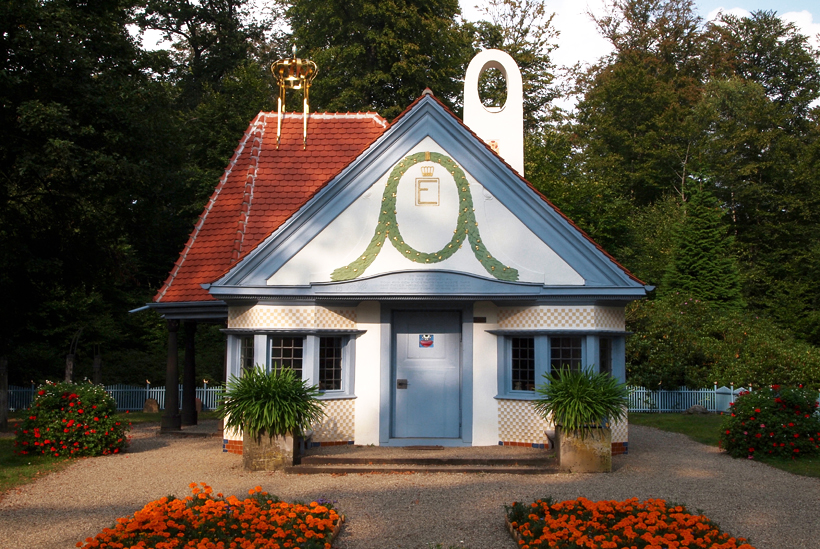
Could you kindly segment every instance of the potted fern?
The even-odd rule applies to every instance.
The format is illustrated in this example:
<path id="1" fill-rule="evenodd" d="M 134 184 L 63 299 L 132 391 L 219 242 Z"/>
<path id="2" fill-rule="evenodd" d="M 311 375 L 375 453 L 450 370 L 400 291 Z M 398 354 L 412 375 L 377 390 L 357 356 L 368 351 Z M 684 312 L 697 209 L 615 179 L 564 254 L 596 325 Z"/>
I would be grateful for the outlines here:
<path id="1" fill-rule="evenodd" d="M 608 425 L 626 418 L 628 390 L 625 385 L 606 373 L 596 373 L 591 368 L 583 369 L 562 368 L 544 375 L 546 382 L 536 389 L 539 396 L 534 405 L 538 413 L 547 421 L 551 417 L 556 427 L 556 449 L 561 469 L 573 472 L 611 472 L 611 431 Z"/>
<path id="2" fill-rule="evenodd" d="M 224 425 L 226 429 L 242 430 L 243 434 L 243 463 L 246 470 L 274 470 L 294 464 L 294 441 L 299 439 L 304 431 L 323 417 L 322 403 L 315 398 L 320 394 L 316 386 L 309 386 L 289 368 L 277 368 L 273 368 L 269 373 L 259 366 L 244 371 L 241 377 L 232 376 L 226 385 L 222 400 L 217 411 L 225 421 Z"/>

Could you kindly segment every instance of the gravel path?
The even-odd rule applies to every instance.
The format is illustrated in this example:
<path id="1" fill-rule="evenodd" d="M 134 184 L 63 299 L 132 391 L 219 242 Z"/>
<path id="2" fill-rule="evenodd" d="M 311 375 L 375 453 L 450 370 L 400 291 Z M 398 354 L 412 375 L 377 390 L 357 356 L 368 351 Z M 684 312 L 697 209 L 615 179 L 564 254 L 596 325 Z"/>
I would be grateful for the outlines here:
<path id="1" fill-rule="evenodd" d="M 157 437 L 155 428 L 136 427 L 130 451 L 122 455 L 80 460 L 65 470 L 6 494 L 0 501 L 0 548 L 65 549 L 111 525 L 117 517 L 130 515 L 149 501 L 170 494 L 188 496 L 190 482 L 207 482 L 219 493 L 242 495 L 256 484 L 286 500 L 308 501 L 320 497 L 338 501 L 337 507 L 348 519 L 335 547 L 339 549 L 427 548 L 432 544 L 480 549 L 512 549 L 516 547 L 503 527 L 503 503 L 531 500 L 549 495 L 559 500 L 582 496 L 591 499 L 661 498 L 700 510 L 732 534 L 747 537 L 757 549 L 816 549 L 820 541 L 820 480 L 796 476 L 755 462 L 731 459 L 714 448 L 695 443 L 684 436 L 630 425 L 630 455 L 613 458 L 614 472 L 608 475 L 565 474 L 536 476 L 466 474 L 392 474 L 289 476 L 279 473 L 249 473 L 242 470 L 241 457 L 221 452 L 219 439 Z"/>

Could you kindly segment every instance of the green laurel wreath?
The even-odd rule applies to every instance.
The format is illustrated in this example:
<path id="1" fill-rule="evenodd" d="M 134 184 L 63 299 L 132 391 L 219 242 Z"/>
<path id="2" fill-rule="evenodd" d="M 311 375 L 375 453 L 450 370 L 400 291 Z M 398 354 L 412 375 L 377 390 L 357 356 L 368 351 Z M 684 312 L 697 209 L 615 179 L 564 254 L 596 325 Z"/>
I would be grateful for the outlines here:
<path id="1" fill-rule="evenodd" d="M 518 281 L 518 271 L 501 263 L 490 254 L 482 242 L 476 220 L 468 181 L 462 169 L 448 156 L 433 152 L 419 152 L 406 157 L 390 172 L 382 200 L 382 211 L 374 234 L 368 246 L 362 255 L 348 265 L 334 270 L 330 280 L 338 281 L 351 280 L 363 274 L 366 269 L 377 257 L 386 238 L 404 257 L 418 263 L 437 263 L 448 259 L 461 247 L 466 237 L 474 254 L 490 275 L 500 280 L 511 281 Z M 456 227 L 450 242 L 437 252 L 430 253 L 419 251 L 405 243 L 401 235 L 396 218 L 396 198 L 399 181 L 410 167 L 421 161 L 428 161 L 440 164 L 453 176 L 458 189 L 459 203 L 459 213 Z"/>

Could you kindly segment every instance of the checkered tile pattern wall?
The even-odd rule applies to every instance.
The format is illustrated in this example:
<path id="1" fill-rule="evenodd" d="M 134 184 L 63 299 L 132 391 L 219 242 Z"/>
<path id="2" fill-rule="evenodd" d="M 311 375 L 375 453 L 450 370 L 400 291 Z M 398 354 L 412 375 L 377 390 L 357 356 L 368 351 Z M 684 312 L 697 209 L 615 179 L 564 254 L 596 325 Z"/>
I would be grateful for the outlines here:
<path id="1" fill-rule="evenodd" d="M 343 400 L 331 400 L 325 401 L 324 409 L 326 414 L 322 423 L 316 424 L 313 427 L 314 434 L 312 438 L 313 442 L 355 441 L 355 400 L 351 399 L 345 399 Z"/>
<path id="2" fill-rule="evenodd" d="M 610 426 L 611 430 L 611 443 L 624 443 L 628 442 L 628 421 L 626 417 L 622 421 L 615 423 Z"/>
<path id="3" fill-rule="evenodd" d="M 228 320 L 228 328 L 261 329 L 271 328 L 296 329 L 310 329 L 314 328 L 335 329 L 356 329 L 356 309 L 330 309 L 322 307 L 275 307 L 258 305 L 250 308 L 231 307 L 229 311 Z"/>
<path id="4" fill-rule="evenodd" d="M 536 412 L 531 401 L 509 400 L 498 400 L 498 431 L 499 441 L 508 442 L 518 442 L 540 444 L 549 444 L 544 431 L 553 428 L 550 422 L 544 421 Z"/>
<path id="5" fill-rule="evenodd" d="M 499 441 L 508 442 L 518 442 L 540 444 L 547 442 L 544 431 L 554 429 L 553 423 L 543 420 L 536 412 L 531 401 L 509 400 L 498 400 L 498 429 Z M 612 443 L 628 443 L 628 421 L 625 419 L 610 426 Z"/>
<path id="6" fill-rule="evenodd" d="M 570 329 L 592 329 L 623 330 L 625 326 L 624 313 L 623 308 L 599 307 L 590 306 L 578 307 L 556 307 L 541 306 L 537 307 L 500 309 L 498 314 L 499 328 L 504 329 L 565 328 Z"/>

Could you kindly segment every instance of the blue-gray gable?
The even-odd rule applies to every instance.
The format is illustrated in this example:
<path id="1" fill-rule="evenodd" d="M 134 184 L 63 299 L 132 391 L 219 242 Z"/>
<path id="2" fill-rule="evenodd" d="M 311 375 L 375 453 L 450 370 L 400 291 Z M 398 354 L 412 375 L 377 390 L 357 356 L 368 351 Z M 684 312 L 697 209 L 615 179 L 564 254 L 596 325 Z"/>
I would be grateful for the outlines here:
<path id="1" fill-rule="evenodd" d="M 633 279 L 531 189 L 507 166 L 432 97 L 425 96 L 361 155 L 331 181 L 286 222 L 224 276 L 209 287 L 210 293 L 219 299 L 286 296 L 292 297 L 402 295 L 400 279 L 410 277 L 417 281 L 421 275 L 430 291 L 424 295 L 494 297 L 504 295 L 542 297 L 546 295 L 608 296 L 625 300 L 645 296 L 646 288 Z M 430 137 L 535 234 L 544 241 L 586 281 L 584 286 L 551 287 L 529 283 L 506 282 L 444 271 L 416 272 L 294 287 L 268 286 L 266 280 L 293 257 L 412 149 L 426 137 Z M 389 286 L 399 291 L 384 291 Z"/>

